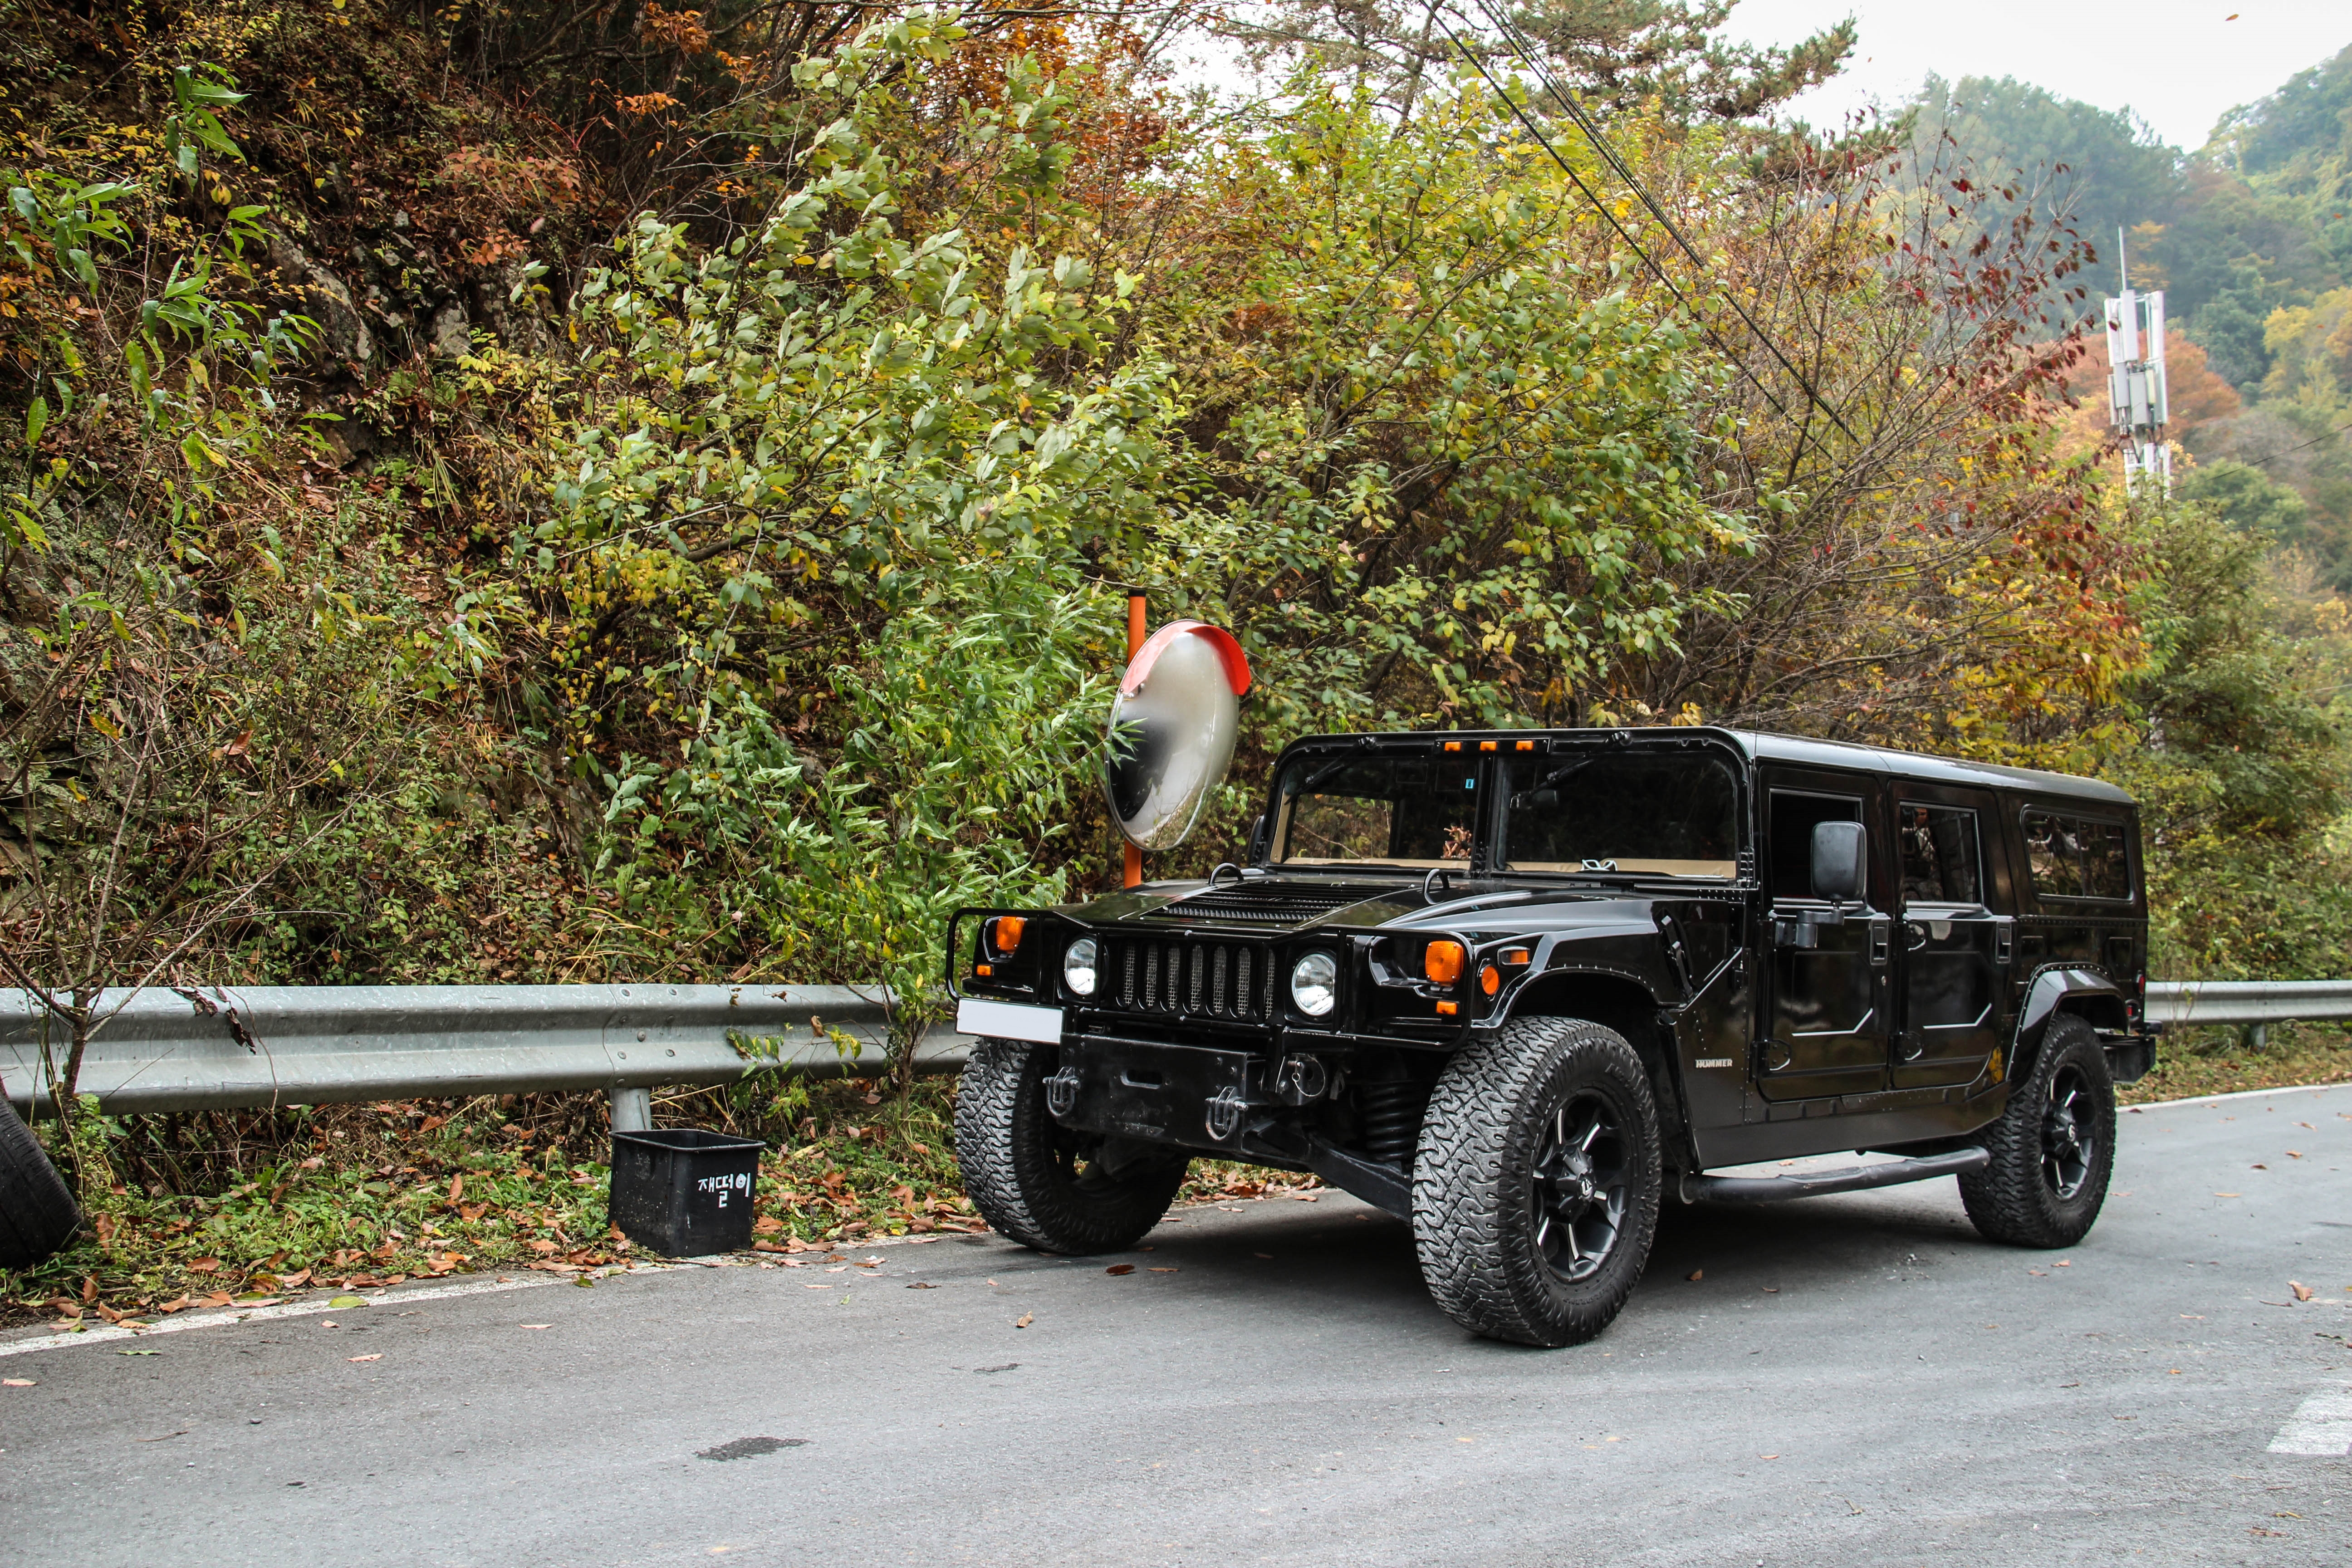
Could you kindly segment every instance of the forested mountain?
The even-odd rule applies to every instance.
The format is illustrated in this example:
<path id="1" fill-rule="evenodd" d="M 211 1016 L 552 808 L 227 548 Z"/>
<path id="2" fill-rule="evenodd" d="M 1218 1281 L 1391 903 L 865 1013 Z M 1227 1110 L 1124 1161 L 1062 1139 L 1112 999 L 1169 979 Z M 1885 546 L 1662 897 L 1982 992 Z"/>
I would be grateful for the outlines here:
<path id="1" fill-rule="evenodd" d="M 2284 541 L 2306 547 L 2331 582 L 2352 584 L 2352 438 L 2336 432 L 2352 419 L 2352 48 L 2294 76 L 2274 94 L 2225 116 L 2206 145 L 2190 153 L 2161 144 L 2142 122 L 2010 79 L 1931 80 L 1918 105 L 1917 133 L 1927 145 L 1948 135 L 1953 154 L 1967 166 L 2021 171 L 2023 190 L 1998 205 L 2006 216 L 2033 199 L 2058 204 L 2104 261 L 2091 275 L 2113 291 L 2119 230 L 2126 230 L 2133 283 L 2165 289 L 2171 319 L 2244 401 L 2241 411 L 2178 426 L 2189 450 L 2221 477 L 2191 479 L 2190 494 L 2224 483 L 2234 495 L 2282 484 L 2294 494 L 2264 498 L 2262 510 L 2282 522 Z"/>
<path id="2" fill-rule="evenodd" d="M 0 964 L 60 995 L 103 980 L 853 979 L 926 991 L 949 908 L 1096 884 L 1117 861 L 1090 773 L 1129 584 L 1238 633 L 1260 677 L 1239 779 L 1293 734 L 1344 727 L 1652 721 L 1757 724 L 2107 773 L 2149 798 L 2166 964 L 2181 973 L 2335 972 L 2352 886 L 2328 829 L 2344 805 L 2342 600 L 2282 571 L 2270 531 L 2340 529 L 2324 446 L 2280 458 L 2300 520 L 2247 468 L 2213 507 L 2123 496 L 2062 396 L 2105 274 L 2027 192 L 1962 160 L 1921 175 L 1879 144 L 1788 134 L 1764 116 L 1844 56 L 1842 31 L 1778 54 L 1724 46 L 1721 5 L 1557 0 L 1517 16 L 1546 73 L 1592 94 L 1622 170 L 1538 94 L 1517 105 L 1410 33 L 1419 15 L 1292 5 L 1247 39 L 1276 71 L 1262 98 L 1217 101 L 1171 87 L 1157 48 L 1223 14 L 809 5 L 392 6 L 378 0 L 236 0 L 182 12 L 102 0 L 0 0 L 13 47 L 0 58 L 0 405 L 9 435 L 0 464 Z M 2098 149 L 2169 194 L 2160 213 L 2112 197 L 2244 401 L 2210 438 L 2244 456 L 2341 403 L 2342 227 L 2320 223 L 2344 151 L 2320 135 L 2340 59 L 2199 155 L 2148 174 L 2142 137 L 2026 90 L 1948 90 L 1953 135 Z M 1535 73 L 1512 38 L 1467 39 L 1496 81 Z M 1253 806 L 1236 786 L 1197 858 L 1223 858 Z M 2265 321 L 2257 370 L 2229 323 L 2241 308 Z"/>

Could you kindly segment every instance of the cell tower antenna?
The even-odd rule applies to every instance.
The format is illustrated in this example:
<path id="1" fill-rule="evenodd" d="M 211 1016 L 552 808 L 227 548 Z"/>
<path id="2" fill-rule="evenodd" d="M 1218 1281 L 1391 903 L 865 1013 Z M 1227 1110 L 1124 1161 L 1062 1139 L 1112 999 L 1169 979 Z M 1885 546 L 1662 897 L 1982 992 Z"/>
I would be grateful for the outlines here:
<path id="1" fill-rule="evenodd" d="M 2169 447 L 2164 435 L 2168 414 L 2165 361 L 2164 295 L 2160 289 L 2139 295 L 2129 284 L 2125 230 L 2118 226 L 2118 265 L 2123 274 L 2121 296 L 2105 300 L 2105 321 L 2110 374 L 2111 425 L 2121 439 L 2127 488 L 2143 476 L 2152 476 L 2168 495 L 2171 470 Z"/>

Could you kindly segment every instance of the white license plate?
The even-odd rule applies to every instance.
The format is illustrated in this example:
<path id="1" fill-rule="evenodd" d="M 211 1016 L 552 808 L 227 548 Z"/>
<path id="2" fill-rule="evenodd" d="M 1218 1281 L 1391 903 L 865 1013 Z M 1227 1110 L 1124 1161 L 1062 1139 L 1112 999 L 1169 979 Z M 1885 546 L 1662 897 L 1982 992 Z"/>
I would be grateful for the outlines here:
<path id="1" fill-rule="evenodd" d="M 956 1026 L 960 1034 L 1058 1044 L 1063 1035 L 1063 1013 L 1061 1009 L 966 997 L 960 999 Z"/>

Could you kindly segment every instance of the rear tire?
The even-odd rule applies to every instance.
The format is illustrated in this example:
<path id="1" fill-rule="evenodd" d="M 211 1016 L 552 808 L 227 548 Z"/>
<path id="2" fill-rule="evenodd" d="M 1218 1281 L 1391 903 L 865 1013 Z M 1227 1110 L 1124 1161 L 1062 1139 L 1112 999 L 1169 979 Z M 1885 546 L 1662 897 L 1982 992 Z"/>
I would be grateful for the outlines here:
<path id="1" fill-rule="evenodd" d="M 1439 1305 L 1460 1325 L 1485 1337 L 1550 1348 L 1586 1342 L 1601 1332 L 1616 1316 L 1642 1275 L 1654 1237 L 1664 1180 L 1655 1101 L 1643 1063 L 1622 1036 L 1587 1020 L 1539 1017 L 1512 1022 L 1495 1038 L 1475 1044 L 1454 1056 L 1435 1085 L 1423 1126 L 1412 1179 L 1412 1225 L 1423 1276 Z"/>
<path id="2" fill-rule="evenodd" d="M 1024 1246 L 1053 1254 L 1087 1254 L 1128 1249 L 1160 1221 L 1184 1181 L 1191 1157 L 1178 1150 L 1130 1158 L 1114 1176 L 1100 1160 L 1106 1139 L 1063 1128 L 1047 1109 L 1044 1080 L 1058 1068 L 1058 1048 L 1040 1044 L 987 1038 L 977 1040 L 960 1082 L 956 1115 L 957 1152 L 967 1194 L 992 1227 Z"/>
<path id="3" fill-rule="evenodd" d="M 0 1268 L 24 1269 L 48 1258 L 66 1245 L 79 1228 L 82 1218 L 70 1191 L 33 1135 L 5 1100 L 0 1100 Z"/>
<path id="4" fill-rule="evenodd" d="M 1991 1241 L 2039 1248 L 2069 1247 L 2088 1233 L 2100 1213 L 2111 1177 L 2116 1124 L 2114 1088 L 2104 1048 L 2087 1021 L 2063 1013 L 2050 1019 L 2030 1077 L 2013 1086 L 2010 1104 L 1999 1121 L 1984 1130 L 1983 1145 L 1992 1156 L 1988 1167 L 1958 1178 L 1965 1210 L 1979 1233 Z"/>

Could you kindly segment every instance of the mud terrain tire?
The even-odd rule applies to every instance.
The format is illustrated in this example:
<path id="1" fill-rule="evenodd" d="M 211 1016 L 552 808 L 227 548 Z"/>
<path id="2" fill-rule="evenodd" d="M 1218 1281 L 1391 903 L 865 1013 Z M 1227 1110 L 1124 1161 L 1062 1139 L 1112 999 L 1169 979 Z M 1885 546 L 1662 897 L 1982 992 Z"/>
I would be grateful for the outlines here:
<path id="1" fill-rule="evenodd" d="M 1599 1335 L 1617 1315 L 1643 1273 L 1654 1233 L 1663 1184 L 1658 1117 L 1642 1060 L 1621 1035 L 1583 1019 L 1538 1017 L 1511 1022 L 1498 1037 L 1472 1045 L 1451 1060 L 1433 1089 L 1420 1136 L 1412 1185 L 1413 1234 L 1423 1276 L 1439 1305 L 1460 1325 L 1484 1337 L 1550 1348 L 1581 1342 Z"/>
<path id="2" fill-rule="evenodd" d="M 1982 1143 L 1992 1157 L 1988 1167 L 1958 1178 L 1965 1211 L 1979 1233 L 1990 1240 L 2022 1247 L 2053 1248 L 2074 1246 L 2091 1229 L 2101 1210 L 2112 1174 L 2116 1123 L 2115 1091 L 2104 1048 L 2087 1021 L 2062 1013 L 2050 1019 L 2028 1079 L 2013 1085 L 2010 1104 L 1999 1121 L 1983 1130 Z"/>
<path id="3" fill-rule="evenodd" d="M 1160 1221 L 1181 1187 L 1191 1161 L 1179 1151 L 1139 1152 L 1114 1175 L 1102 1161 L 1104 1140 L 1063 1128 L 1047 1110 L 1045 1079 L 1059 1067 L 1056 1047 L 985 1037 L 976 1042 L 960 1084 L 955 1121 L 957 1152 L 967 1194 L 992 1228 L 1025 1246 L 1047 1253 L 1081 1255 L 1128 1249 Z"/>
<path id="4" fill-rule="evenodd" d="M 7 1101 L 0 1099 L 0 1268 L 21 1269 L 45 1260 L 66 1245 L 82 1222 L 74 1196 L 36 1139 Z"/>

